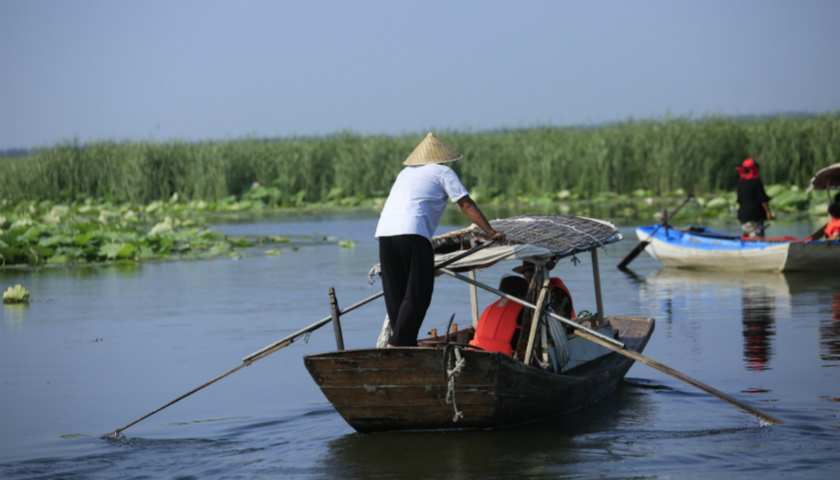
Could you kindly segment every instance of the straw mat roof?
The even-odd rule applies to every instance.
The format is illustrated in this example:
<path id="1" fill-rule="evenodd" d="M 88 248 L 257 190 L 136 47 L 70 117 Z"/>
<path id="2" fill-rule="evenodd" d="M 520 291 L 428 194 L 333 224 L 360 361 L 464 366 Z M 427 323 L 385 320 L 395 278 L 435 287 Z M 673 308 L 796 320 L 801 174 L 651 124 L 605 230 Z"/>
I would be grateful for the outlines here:
<path id="1" fill-rule="evenodd" d="M 606 221 L 571 215 L 539 214 L 525 214 L 491 221 L 493 228 L 506 233 L 506 245 L 526 244 L 549 249 L 559 258 L 595 248 L 621 240 L 622 236 L 614 225 Z M 444 253 L 477 243 L 483 243 L 489 239 L 476 225 L 452 232 L 432 238 L 436 253 Z"/>
<path id="2" fill-rule="evenodd" d="M 811 180 L 808 190 L 820 190 L 828 188 L 840 188 L 840 163 L 836 163 L 818 171 Z"/>

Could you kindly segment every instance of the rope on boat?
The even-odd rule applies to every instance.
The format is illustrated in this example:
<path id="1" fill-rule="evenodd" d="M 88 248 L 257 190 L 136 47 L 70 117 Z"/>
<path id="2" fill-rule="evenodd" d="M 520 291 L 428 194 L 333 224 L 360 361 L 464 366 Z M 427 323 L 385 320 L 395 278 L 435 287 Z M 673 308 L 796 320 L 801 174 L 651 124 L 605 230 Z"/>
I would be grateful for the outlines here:
<path id="1" fill-rule="evenodd" d="M 453 348 L 455 355 L 454 367 L 451 369 L 446 369 L 448 381 L 446 400 L 446 404 L 452 404 L 455 412 L 452 422 L 456 422 L 464 416 L 463 412 L 459 411 L 455 399 L 456 378 L 460 375 L 466 363 L 466 359 L 462 358 L 458 347 Z M 444 358 L 446 361 L 446 356 Z"/>

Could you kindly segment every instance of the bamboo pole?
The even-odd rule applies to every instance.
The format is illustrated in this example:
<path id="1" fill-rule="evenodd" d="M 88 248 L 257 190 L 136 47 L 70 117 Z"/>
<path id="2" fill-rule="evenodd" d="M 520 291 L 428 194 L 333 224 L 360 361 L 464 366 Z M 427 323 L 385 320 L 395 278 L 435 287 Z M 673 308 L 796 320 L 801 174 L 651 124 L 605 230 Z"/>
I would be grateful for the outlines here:
<path id="1" fill-rule="evenodd" d="M 533 313 L 526 351 L 523 362 L 529 365 L 533 349 L 534 343 L 536 338 L 536 334 L 539 326 L 539 321 L 547 299 L 550 283 L 550 279 L 546 278 L 542 285 L 538 298 L 536 306 Z"/>

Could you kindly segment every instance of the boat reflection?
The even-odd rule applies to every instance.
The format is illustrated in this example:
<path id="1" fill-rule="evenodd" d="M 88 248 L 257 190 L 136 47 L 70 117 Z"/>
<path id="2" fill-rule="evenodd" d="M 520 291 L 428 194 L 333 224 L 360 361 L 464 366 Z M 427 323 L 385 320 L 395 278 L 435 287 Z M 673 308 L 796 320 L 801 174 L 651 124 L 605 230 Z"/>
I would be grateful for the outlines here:
<path id="1" fill-rule="evenodd" d="M 794 309 L 803 312 L 796 317 L 805 317 L 812 322 L 817 322 L 819 338 L 819 356 L 825 366 L 840 367 L 840 275 L 832 271 L 827 272 L 819 272 L 788 274 L 788 281 L 790 285 L 791 295 L 795 300 L 792 304 Z"/>
<path id="2" fill-rule="evenodd" d="M 832 292 L 832 313 L 830 322 L 822 322 L 819 329 L 820 341 L 821 346 L 820 353 L 820 358 L 825 362 L 831 362 L 836 366 L 840 360 L 840 286 Z"/>
<path id="3" fill-rule="evenodd" d="M 403 479 L 462 478 L 567 477 L 570 473 L 576 478 L 588 478 L 592 471 L 578 472 L 574 468 L 591 468 L 591 462 L 619 457 L 627 447 L 622 431 L 634 431 L 654 424 L 658 413 L 656 398 L 650 391 L 658 387 L 631 380 L 621 385 L 617 391 L 598 402 L 571 414 L 514 427 L 494 430 L 386 432 L 362 434 L 352 433 L 327 442 L 328 452 L 318 459 L 318 470 L 333 476 L 339 471 L 342 478 L 399 478 Z"/>
<path id="4" fill-rule="evenodd" d="M 776 308 L 790 308 L 790 288 L 785 274 L 774 272 L 729 272 L 704 271 L 670 268 L 663 268 L 645 278 L 640 293 L 644 306 L 652 310 L 644 313 L 657 318 L 661 318 L 670 324 L 677 319 L 695 319 L 699 321 L 725 320 L 734 316 L 732 310 L 738 308 L 736 302 L 740 302 L 740 316 L 742 323 L 743 345 L 743 356 L 745 369 L 758 372 L 770 369 L 770 362 L 774 354 L 772 340 L 776 333 Z"/>
<path id="5" fill-rule="evenodd" d="M 769 368 L 769 361 L 773 353 L 772 349 L 771 340 L 775 333 L 775 297 L 768 295 L 766 289 L 755 286 L 751 286 L 743 288 L 742 305 L 742 310 L 744 345 L 744 357 L 746 368 L 752 371 L 760 372 Z"/>

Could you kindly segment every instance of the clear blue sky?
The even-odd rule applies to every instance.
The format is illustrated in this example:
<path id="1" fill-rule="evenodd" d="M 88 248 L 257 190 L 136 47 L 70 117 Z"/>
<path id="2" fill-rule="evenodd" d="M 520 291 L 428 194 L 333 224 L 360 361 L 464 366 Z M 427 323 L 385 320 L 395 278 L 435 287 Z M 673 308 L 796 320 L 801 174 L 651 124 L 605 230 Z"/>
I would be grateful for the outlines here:
<path id="1" fill-rule="evenodd" d="M 840 0 L 568 1 L 427 0 L 423 1 L 373 0 L 222 1 L 204 0 L 0 0 L 0 149 L 37 147 L 69 140 L 186 140 L 323 135 L 346 130 L 361 134 L 401 134 L 452 129 L 462 131 L 554 125 L 563 126 L 666 117 L 840 111 Z"/>

